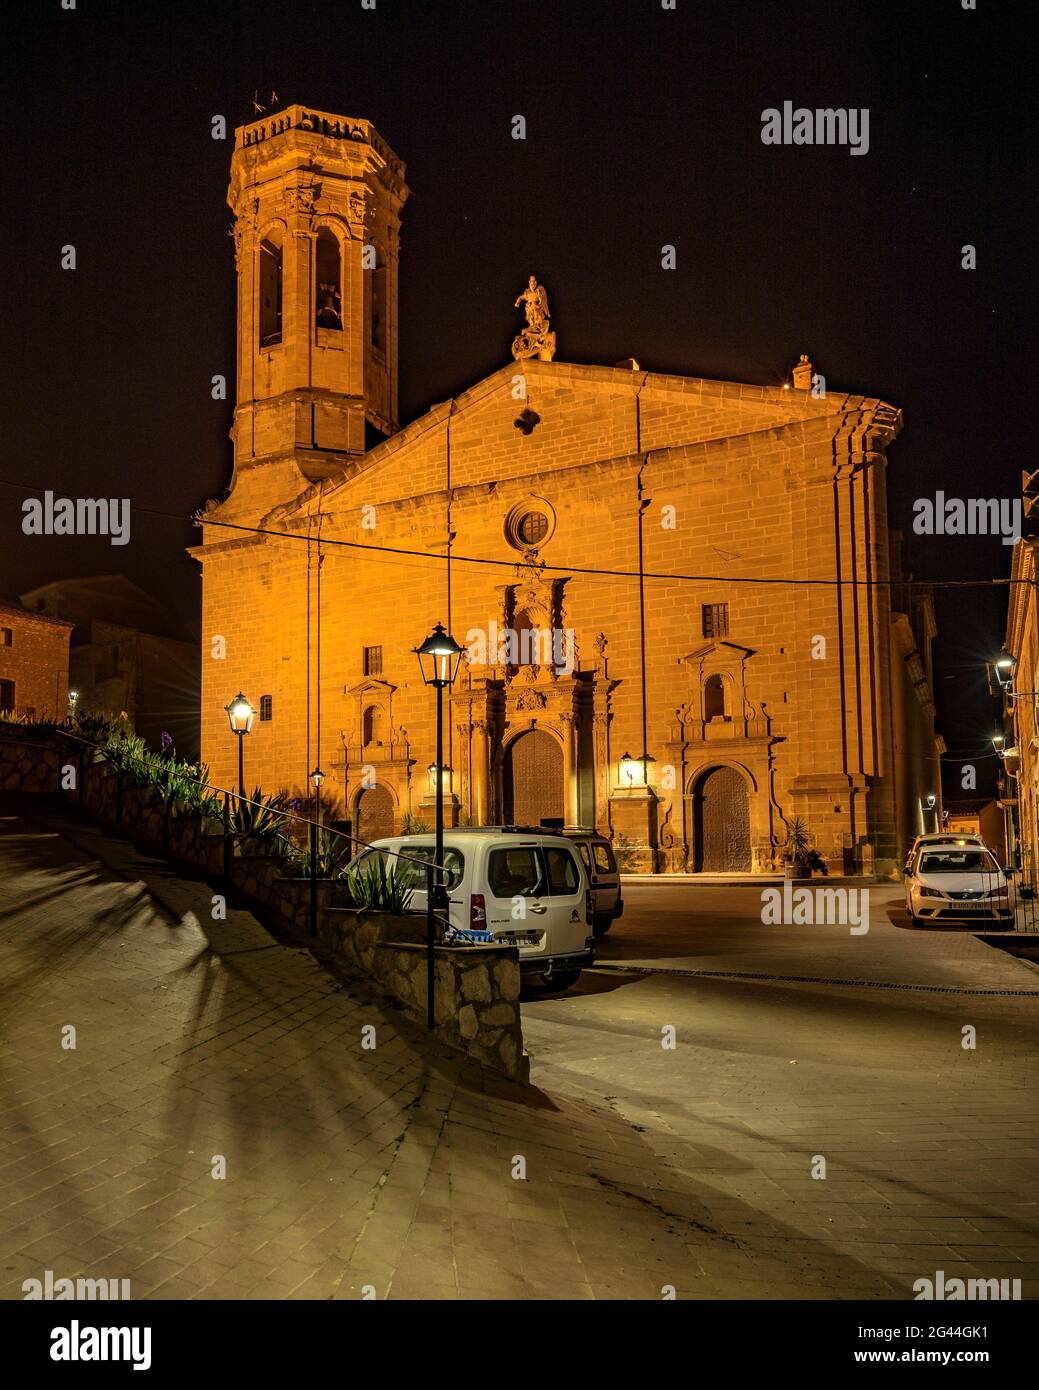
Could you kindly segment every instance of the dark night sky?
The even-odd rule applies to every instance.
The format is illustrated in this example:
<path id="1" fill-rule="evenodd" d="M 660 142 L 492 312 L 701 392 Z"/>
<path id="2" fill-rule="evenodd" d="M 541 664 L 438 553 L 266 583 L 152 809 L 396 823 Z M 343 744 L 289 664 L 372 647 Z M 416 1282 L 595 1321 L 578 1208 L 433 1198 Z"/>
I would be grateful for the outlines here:
<path id="1" fill-rule="evenodd" d="M 233 376 L 233 258 L 225 200 L 231 144 L 210 139 L 211 116 L 250 120 L 253 90 L 372 120 L 409 167 L 401 268 L 401 408 L 404 421 L 502 365 L 518 320 L 511 303 L 532 270 L 549 286 L 561 360 L 608 363 L 633 354 L 645 368 L 767 384 L 781 381 L 804 350 L 833 388 L 879 396 L 904 409 L 907 426 L 889 454 L 890 519 L 909 533 L 915 497 L 1016 495 L 1021 466 L 1033 466 L 1030 393 L 1036 362 L 1030 254 L 1036 242 L 1031 117 L 1035 54 L 1023 41 L 1031 6 L 937 0 L 896 3 L 683 0 L 669 13 L 655 0 L 379 0 L 373 13 L 354 0 L 149 4 L 36 0 L 4 10 L 4 480 L 85 496 L 130 496 L 137 506 L 187 514 L 228 484 L 230 404 L 210 400 L 211 375 Z M 19 490 L 1 488 L 0 593 L 9 596 L 58 576 L 125 570 L 197 626 L 198 569 L 182 552 L 199 534 L 186 524 L 136 513 L 132 544 L 120 551 L 99 540 L 23 538 Z M 985 750 L 992 716 L 980 663 L 1000 645 L 1006 594 L 996 589 L 939 591 L 939 719 L 952 751 Z M 870 108 L 870 151 L 762 146 L 760 111 L 787 101 L 796 105 Z M 996 540 L 909 537 L 908 565 L 919 579 L 978 578 L 1008 574 L 1009 549 Z M 78 270 L 59 269 L 59 247 L 76 244 Z M 977 245 L 979 270 L 960 269 L 960 246 Z M 660 246 L 677 246 L 678 270 L 660 270 Z M 528 119 L 526 142 L 509 138 L 514 113 Z"/>

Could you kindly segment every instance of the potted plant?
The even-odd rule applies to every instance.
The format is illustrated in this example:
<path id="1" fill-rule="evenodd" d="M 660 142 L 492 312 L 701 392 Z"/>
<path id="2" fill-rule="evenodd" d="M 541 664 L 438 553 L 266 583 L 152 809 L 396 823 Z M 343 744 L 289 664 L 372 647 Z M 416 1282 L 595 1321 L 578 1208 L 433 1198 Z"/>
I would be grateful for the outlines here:
<path id="1" fill-rule="evenodd" d="M 785 877 L 792 879 L 810 878 L 815 871 L 826 875 L 828 870 L 819 852 L 811 846 L 809 829 L 806 820 L 801 817 L 794 817 L 788 824 L 786 841 L 783 852 L 784 869 Z"/>

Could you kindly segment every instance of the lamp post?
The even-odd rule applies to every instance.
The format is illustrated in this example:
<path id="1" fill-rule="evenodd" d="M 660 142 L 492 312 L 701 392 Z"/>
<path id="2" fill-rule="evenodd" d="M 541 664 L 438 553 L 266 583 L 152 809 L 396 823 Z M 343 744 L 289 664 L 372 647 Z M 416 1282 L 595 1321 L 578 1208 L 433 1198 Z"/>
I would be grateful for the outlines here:
<path id="1" fill-rule="evenodd" d="M 76 709 L 79 696 L 77 691 L 68 690 L 68 718 L 70 723 L 74 721 L 75 717 Z"/>
<path id="2" fill-rule="evenodd" d="M 648 764 L 656 760 L 645 752 L 638 758 L 634 758 L 627 752 L 623 752 L 620 761 L 620 769 L 624 784 L 630 787 L 649 787 L 648 770 Z"/>
<path id="3" fill-rule="evenodd" d="M 316 808 L 316 815 L 317 823 L 320 829 L 322 817 L 322 807 L 320 789 L 325 776 L 324 771 L 317 766 L 310 775 L 315 790 Z"/>
<path id="4" fill-rule="evenodd" d="M 243 693 L 239 692 L 225 708 L 231 729 L 238 739 L 239 787 L 240 800 L 245 801 L 244 768 L 244 737 L 250 733 L 256 712 Z"/>
<path id="5" fill-rule="evenodd" d="M 463 650 L 438 622 L 429 637 L 415 649 L 424 683 L 436 688 L 436 741 L 435 840 L 433 865 L 427 872 L 427 1027 L 432 1030 L 435 1026 L 434 984 L 435 980 L 435 912 L 448 909 L 448 894 L 443 882 L 443 805 L 441 780 L 443 771 L 443 689 L 455 682 Z"/>
<path id="6" fill-rule="evenodd" d="M 416 650 L 424 683 L 436 689 L 436 747 L 435 766 L 437 770 L 437 783 L 435 799 L 435 838 L 434 861 L 435 879 L 434 892 L 438 909 L 446 906 L 446 893 L 442 881 L 443 851 L 443 809 L 441 780 L 443 767 L 443 689 L 455 681 L 464 649 L 437 623 L 433 631 Z"/>

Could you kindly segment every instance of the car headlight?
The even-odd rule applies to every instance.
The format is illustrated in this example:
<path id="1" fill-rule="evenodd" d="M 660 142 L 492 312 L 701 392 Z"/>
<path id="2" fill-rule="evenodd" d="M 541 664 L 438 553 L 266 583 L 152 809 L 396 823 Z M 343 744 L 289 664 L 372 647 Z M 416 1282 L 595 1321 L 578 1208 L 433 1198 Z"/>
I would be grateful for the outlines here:
<path id="1" fill-rule="evenodd" d="M 919 896 L 923 897 L 944 898 L 946 895 L 939 890 L 926 886 L 922 885 L 918 887 Z"/>
<path id="2" fill-rule="evenodd" d="M 990 898 L 1007 896 L 1009 892 L 1009 884 L 1004 885 L 990 890 L 986 893 L 986 897 Z"/>

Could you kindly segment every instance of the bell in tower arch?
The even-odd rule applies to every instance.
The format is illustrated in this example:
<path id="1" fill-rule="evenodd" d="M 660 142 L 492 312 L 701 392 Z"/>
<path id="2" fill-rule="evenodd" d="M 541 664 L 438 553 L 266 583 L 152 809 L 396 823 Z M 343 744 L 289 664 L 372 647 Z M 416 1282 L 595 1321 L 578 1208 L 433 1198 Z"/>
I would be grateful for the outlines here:
<path id="1" fill-rule="evenodd" d="M 332 282 L 323 282 L 319 284 L 318 308 L 316 318 L 317 325 L 322 328 L 338 330 L 342 327 L 340 308 L 341 304 L 341 295 L 336 285 Z"/>
<path id="2" fill-rule="evenodd" d="M 317 236 L 316 277 L 317 282 L 316 311 L 316 323 L 319 328 L 338 330 L 342 329 L 341 308 L 341 263 L 340 242 L 328 228 L 321 228 Z"/>

